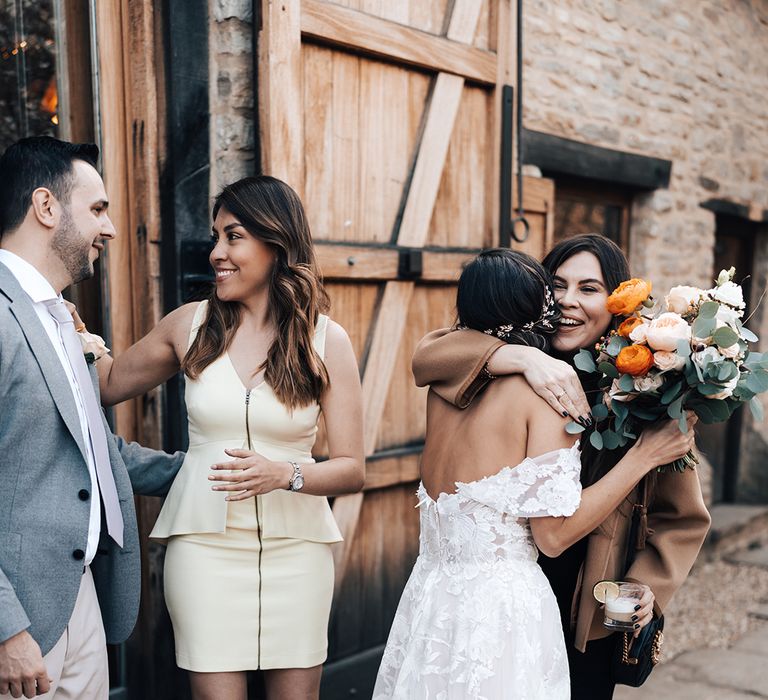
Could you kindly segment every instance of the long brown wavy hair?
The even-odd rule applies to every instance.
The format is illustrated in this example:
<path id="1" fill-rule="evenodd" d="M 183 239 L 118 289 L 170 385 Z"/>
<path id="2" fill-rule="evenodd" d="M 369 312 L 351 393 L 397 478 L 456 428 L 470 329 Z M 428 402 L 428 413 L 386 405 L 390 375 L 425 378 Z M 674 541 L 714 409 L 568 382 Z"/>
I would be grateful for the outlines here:
<path id="1" fill-rule="evenodd" d="M 275 339 L 269 349 L 264 363 L 265 379 L 281 402 L 290 409 L 307 405 L 319 399 L 329 384 L 329 377 L 322 359 L 314 349 L 312 341 L 319 314 L 328 309 L 329 301 L 322 284 L 315 258 L 310 230 L 303 206 L 298 196 L 287 184 L 273 177 L 261 175 L 242 179 L 225 187 L 215 199 L 212 215 L 214 220 L 222 208 L 234 216 L 250 234 L 273 249 L 276 255 L 269 286 L 269 315 L 275 329 Z M 240 323 L 241 307 L 239 303 L 219 300 L 214 288 L 209 297 L 207 314 L 181 365 L 186 376 L 193 379 L 227 350 Z"/>

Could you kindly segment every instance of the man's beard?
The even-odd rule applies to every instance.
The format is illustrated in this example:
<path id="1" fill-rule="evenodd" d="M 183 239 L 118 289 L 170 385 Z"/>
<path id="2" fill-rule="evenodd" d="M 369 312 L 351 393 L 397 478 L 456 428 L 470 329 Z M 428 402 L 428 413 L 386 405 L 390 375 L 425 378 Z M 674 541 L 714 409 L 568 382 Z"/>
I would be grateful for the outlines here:
<path id="1" fill-rule="evenodd" d="M 68 208 L 64 208 L 59 226 L 54 233 L 51 245 L 53 250 L 58 256 L 71 278 L 73 284 L 92 277 L 94 273 L 94 268 L 89 258 L 91 243 L 84 241 L 77 228 Z"/>

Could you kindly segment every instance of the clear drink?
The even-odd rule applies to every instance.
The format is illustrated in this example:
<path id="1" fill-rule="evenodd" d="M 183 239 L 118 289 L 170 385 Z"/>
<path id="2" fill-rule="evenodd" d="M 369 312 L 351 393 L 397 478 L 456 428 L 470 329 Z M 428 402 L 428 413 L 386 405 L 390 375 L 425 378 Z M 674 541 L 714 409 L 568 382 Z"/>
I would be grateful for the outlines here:
<path id="1" fill-rule="evenodd" d="M 646 585 L 627 582 L 615 582 L 617 587 L 610 592 L 616 595 L 609 594 L 605 598 L 605 610 L 604 627 L 615 630 L 633 630 L 635 622 L 631 619 L 636 613 L 636 608 L 648 589 Z"/>

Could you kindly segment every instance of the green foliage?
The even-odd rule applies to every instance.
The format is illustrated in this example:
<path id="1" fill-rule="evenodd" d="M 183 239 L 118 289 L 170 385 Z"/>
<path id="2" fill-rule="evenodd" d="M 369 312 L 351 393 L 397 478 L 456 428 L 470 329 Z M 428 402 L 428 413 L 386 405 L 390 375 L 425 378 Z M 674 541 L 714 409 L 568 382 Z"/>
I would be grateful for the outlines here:
<path id="1" fill-rule="evenodd" d="M 566 432 L 570 434 L 578 434 L 582 433 L 585 429 L 585 427 L 579 423 L 572 421 L 565 425 Z"/>
<path id="2" fill-rule="evenodd" d="M 588 373 L 594 373 L 597 369 L 592 352 L 585 349 L 581 349 L 574 359 L 574 363 L 577 368 Z"/>
<path id="3" fill-rule="evenodd" d="M 616 368 L 613 364 L 607 361 L 602 361 L 597 367 L 598 371 L 612 379 L 618 379 L 620 375 L 619 371 Z"/>

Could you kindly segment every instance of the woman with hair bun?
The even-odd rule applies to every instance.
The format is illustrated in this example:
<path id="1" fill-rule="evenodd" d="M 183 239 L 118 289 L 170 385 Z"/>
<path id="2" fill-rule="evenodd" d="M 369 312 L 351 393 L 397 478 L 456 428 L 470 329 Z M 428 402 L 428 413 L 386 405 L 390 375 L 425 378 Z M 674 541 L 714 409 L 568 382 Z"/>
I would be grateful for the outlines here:
<path id="1" fill-rule="evenodd" d="M 420 467 L 420 552 L 396 612 L 373 694 L 374 700 L 394 698 L 564 700 L 570 697 L 568 659 L 556 596 L 537 561 L 538 551 L 555 557 L 596 527 L 625 498 L 624 483 L 636 483 L 653 466 L 628 458 L 612 474 L 582 492 L 580 451 L 574 437 L 564 431 L 565 418 L 554 413 L 523 377 L 511 375 L 490 383 L 464 410 L 430 390 L 428 394 L 426 439 Z M 459 281 L 457 298 L 458 328 L 482 332 L 509 347 L 530 347 L 547 352 L 561 319 L 548 273 L 532 257 L 506 249 L 484 251 L 464 269 Z M 655 433 L 674 455 L 690 445 L 676 436 L 677 426 L 672 420 Z"/>
<path id="2" fill-rule="evenodd" d="M 272 176 L 247 177 L 224 188 L 214 202 L 210 261 L 216 276 L 215 288 L 206 301 L 187 304 L 169 314 L 145 337 L 114 360 L 105 355 L 97 361 L 103 404 L 111 405 L 143 393 L 182 370 L 186 378 L 185 398 L 189 423 L 189 449 L 150 537 L 166 540 L 165 594 L 175 633 L 177 664 L 189 671 L 194 700 L 243 700 L 247 695 L 246 670 L 263 670 L 268 699 L 318 698 L 322 664 L 327 654 L 327 630 L 334 580 L 331 544 L 342 539 L 325 496 L 359 491 L 364 479 L 361 390 L 355 355 L 345 331 L 323 313 L 329 304 L 316 267 L 309 228 L 301 201 L 290 187 Z M 321 412 L 327 429 L 329 459 L 316 464 L 311 455 Z"/>

